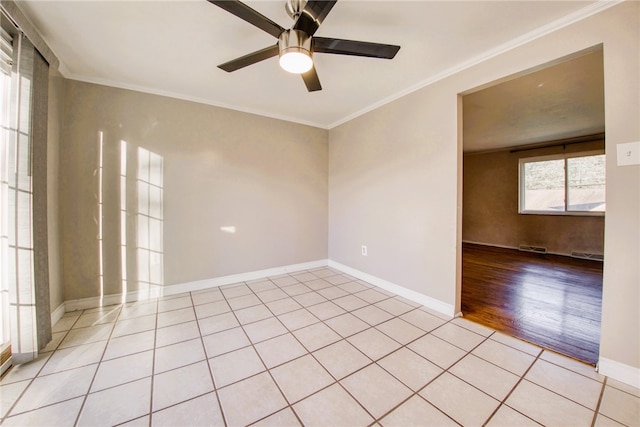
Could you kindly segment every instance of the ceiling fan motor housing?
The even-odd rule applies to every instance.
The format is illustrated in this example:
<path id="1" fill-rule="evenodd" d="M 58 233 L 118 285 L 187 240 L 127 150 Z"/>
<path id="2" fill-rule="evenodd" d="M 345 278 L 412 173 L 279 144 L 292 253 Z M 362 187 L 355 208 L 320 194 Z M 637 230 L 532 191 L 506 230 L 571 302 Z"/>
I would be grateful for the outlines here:
<path id="1" fill-rule="evenodd" d="M 281 56 L 290 52 L 299 52 L 311 56 L 311 38 L 304 32 L 299 30 L 292 29 L 282 32 L 279 38 L 279 52 Z"/>

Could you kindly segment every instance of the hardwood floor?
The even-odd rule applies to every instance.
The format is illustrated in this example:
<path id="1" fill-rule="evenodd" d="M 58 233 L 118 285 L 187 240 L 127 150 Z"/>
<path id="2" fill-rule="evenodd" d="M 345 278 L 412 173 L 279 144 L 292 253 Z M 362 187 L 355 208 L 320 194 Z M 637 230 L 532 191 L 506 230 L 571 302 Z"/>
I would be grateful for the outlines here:
<path id="1" fill-rule="evenodd" d="M 542 346 L 593 365 L 597 363 L 599 351 L 602 291 L 602 262 L 585 260 L 561 256 L 536 254 L 507 249 L 464 243 L 463 251 L 462 310 L 464 317 L 510 335 Z"/>

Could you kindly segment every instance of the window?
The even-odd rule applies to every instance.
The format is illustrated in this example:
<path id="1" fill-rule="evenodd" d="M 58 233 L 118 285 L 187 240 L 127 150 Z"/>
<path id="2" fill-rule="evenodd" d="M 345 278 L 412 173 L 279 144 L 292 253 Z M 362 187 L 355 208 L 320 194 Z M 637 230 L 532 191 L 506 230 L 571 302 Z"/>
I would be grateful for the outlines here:
<path id="1" fill-rule="evenodd" d="M 519 181 L 519 213 L 527 214 L 576 215 L 603 215 L 605 211 L 605 155 L 601 152 L 580 153 L 520 159 Z"/>

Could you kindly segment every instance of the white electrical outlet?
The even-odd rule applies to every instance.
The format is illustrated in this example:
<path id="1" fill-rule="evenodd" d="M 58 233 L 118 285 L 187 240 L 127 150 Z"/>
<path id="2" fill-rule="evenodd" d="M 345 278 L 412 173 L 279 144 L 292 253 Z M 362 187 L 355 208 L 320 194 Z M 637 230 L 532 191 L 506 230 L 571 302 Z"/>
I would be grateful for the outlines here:
<path id="1" fill-rule="evenodd" d="M 617 165 L 620 166 L 632 165 L 636 165 L 640 164 L 640 142 L 631 142 L 625 143 L 617 144 Z"/>
<path id="2" fill-rule="evenodd" d="M 367 246 L 363 245 L 362 246 L 361 248 L 362 256 L 367 256 Z"/>

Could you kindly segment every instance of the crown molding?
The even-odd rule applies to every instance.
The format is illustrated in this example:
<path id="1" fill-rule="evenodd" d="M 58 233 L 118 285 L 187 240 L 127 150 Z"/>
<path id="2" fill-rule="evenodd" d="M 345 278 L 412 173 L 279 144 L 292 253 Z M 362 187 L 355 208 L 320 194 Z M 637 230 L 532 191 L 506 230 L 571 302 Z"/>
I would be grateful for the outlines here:
<path id="1" fill-rule="evenodd" d="M 61 66 L 60 71 L 63 76 L 68 79 L 82 82 L 139 92 L 154 95 L 162 96 L 226 109 L 240 112 L 284 121 L 327 130 L 327 126 L 322 124 L 303 120 L 295 117 L 275 114 L 261 110 L 248 108 L 236 105 L 216 102 L 208 99 L 190 96 L 174 92 L 157 89 L 139 85 L 134 85 L 112 80 L 86 77 L 69 73 L 67 68 Z"/>

